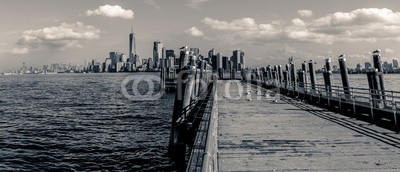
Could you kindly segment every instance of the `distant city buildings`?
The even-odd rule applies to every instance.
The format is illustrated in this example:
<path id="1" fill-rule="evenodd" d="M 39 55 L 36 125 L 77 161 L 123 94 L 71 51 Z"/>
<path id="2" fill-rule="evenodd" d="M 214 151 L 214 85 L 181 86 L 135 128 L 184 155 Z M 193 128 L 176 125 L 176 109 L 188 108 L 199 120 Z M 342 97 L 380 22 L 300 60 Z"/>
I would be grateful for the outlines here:
<path id="1" fill-rule="evenodd" d="M 398 60 L 396 59 L 392 59 L 391 63 L 388 61 L 384 61 L 382 65 L 382 69 L 384 73 L 400 73 L 400 69 L 398 65 Z M 374 68 L 371 62 L 364 62 L 364 67 L 359 63 L 356 64 L 355 68 L 350 68 L 348 69 L 349 73 L 355 74 L 360 73 L 365 73 L 369 71 L 374 69 Z M 340 68 L 339 70 L 336 65 L 333 65 L 333 73 L 338 73 L 340 72 Z M 323 69 L 320 69 L 315 72 L 319 73 L 323 71 Z"/>

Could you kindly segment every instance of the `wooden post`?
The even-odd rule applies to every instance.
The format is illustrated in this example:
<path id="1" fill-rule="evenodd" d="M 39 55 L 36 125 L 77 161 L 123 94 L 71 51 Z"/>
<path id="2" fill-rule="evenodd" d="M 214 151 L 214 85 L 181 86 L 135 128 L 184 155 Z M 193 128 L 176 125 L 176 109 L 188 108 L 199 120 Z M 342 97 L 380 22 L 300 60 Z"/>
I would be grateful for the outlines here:
<path id="1" fill-rule="evenodd" d="M 379 72 L 383 73 L 381 62 L 381 56 L 380 52 L 381 52 L 379 49 L 373 52 L 373 56 L 374 68 L 378 70 L 376 71 Z M 377 88 L 380 90 L 381 97 L 382 95 L 382 100 L 386 106 L 386 104 L 385 99 L 386 101 L 385 90 L 383 74 L 378 76 L 379 80 L 379 87 L 381 88 Z"/>
<path id="2" fill-rule="evenodd" d="M 304 71 L 302 70 L 300 70 L 297 72 L 298 76 L 298 85 L 300 89 L 304 89 L 304 84 L 305 86 L 304 82 L 305 84 L 304 79 Z"/>
<path id="3" fill-rule="evenodd" d="M 160 76 L 160 92 L 165 92 L 166 86 L 165 84 L 166 80 L 166 70 L 163 66 L 161 69 Z"/>
<path id="4" fill-rule="evenodd" d="M 285 84 L 286 85 L 286 89 L 289 89 L 291 84 L 290 79 L 291 78 L 290 75 L 291 74 L 290 69 L 290 64 L 286 64 L 285 69 L 286 67 L 286 78 L 287 76 Z"/>
<path id="5" fill-rule="evenodd" d="M 314 67 L 314 61 L 312 60 L 310 60 L 308 64 L 310 73 L 310 79 L 312 91 L 314 94 L 316 90 L 315 81 L 316 83 L 316 77 Z"/>
<path id="6" fill-rule="evenodd" d="M 206 66 L 207 65 L 205 60 L 201 60 L 200 63 L 200 73 L 199 88 L 199 94 L 204 90 L 206 86 L 205 87 L 206 78 L 205 74 Z"/>
<path id="7" fill-rule="evenodd" d="M 286 94 L 288 87 L 288 77 L 289 79 L 288 75 L 288 71 L 283 71 L 283 77 L 284 91 Z"/>
<path id="8" fill-rule="evenodd" d="M 331 88 L 333 80 L 332 81 L 332 76 L 331 65 L 330 67 L 331 63 L 331 58 L 330 60 L 329 58 L 324 61 L 326 62 L 325 66 L 324 79 L 325 87 L 327 95 L 327 96 L 331 97 L 332 96 L 332 92 Z"/>
<path id="9" fill-rule="evenodd" d="M 279 83 L 281 86 L 282 80 L 282 66 L 280 65 L 278 65 L 278 77 Z"/>
<path id="10" fill-rule="evenodd" d="M 296 89 L 296 74 L 295 65 L 295 61 L 293 59 L 293 57 L 289 59 L 290 69 L 290 74 L 291 80 L 293 87 L 293 91 L 297 90 Z"/>
<path id="11" fill-rule="evenodd" d="M 303 77 L 304 89 L 305 93 L 307 93 L 307 88 L 308 90 L 307 86 L 308 88 L 307 83 L 307 72 L 306 63 L 305 60 L 302 64 Z"/>
<path id="12" fill-rule="evenodd" d="M 350 88 L 349 83 L 348 75 L 348 71 L 346 63 L 346 59 L 344 54 L 343 54 L 341 55 L 340 55 L 338 60 L 339 62 L 339 64 L 341 76 L 344 92 L 346 100 L 350 100 L 351 98 Z"/>
<path id="13" fill-rule="evenodd" d="M 175 140 L 177 136 L 175 135 L 176 131 L 176 123 L 177 119 L 181 116 L 183 108 L 184 92 L 185 89 L 186 91 L 188 75 L 188 71 L 183 68 L 182 69 L 178 74 L 176 90 L 173 111 L 171 119 L 170 137 L 169 140 L 169 151 L 171 155 L 173 155 L 176 149 Z"/>

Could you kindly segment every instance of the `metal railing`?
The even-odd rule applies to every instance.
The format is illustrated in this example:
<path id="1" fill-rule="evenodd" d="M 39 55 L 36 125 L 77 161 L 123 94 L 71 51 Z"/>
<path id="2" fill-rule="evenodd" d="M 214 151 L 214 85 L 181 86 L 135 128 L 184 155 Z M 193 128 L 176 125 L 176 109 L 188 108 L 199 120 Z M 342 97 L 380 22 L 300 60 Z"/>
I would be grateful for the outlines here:
<path id="1" fill-rule="evenodd" d="M 315 97 L 319 99 L 320 102 L 321 99 L 327 99 L 329 103 L 331 100 L 336 101 L 340 103 L 344 102 L 347 103 L 352 104 L 355 111 L 355 106 L 363 106 L 371 109 L 371 111 L 376 110 L 388 112 L 392 112 L 396 127 L 397 125 L 397 114 L 400 110 L 400 91 L 369 89 L 365 88 L 349 87 L 335 86 L 337 85 L 328 86 L 320 84 L 314 84 L 298 82 L 294 83 L 290 81 L 264 80 L 259 79 L 254 81 L 264 84 L 268 86 L 273 86 L 279 88 L 286 89 L 288 93 L 296 94 L 300 95 L 301 94 Z"/>

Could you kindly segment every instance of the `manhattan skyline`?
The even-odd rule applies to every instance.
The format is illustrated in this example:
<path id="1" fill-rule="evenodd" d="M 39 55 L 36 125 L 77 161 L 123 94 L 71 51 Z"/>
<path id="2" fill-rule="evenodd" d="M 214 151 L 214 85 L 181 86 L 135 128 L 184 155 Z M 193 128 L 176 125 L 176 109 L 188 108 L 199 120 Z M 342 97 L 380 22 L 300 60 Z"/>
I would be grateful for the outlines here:
<path id="1" fill-rule="evenodd" d="M 389 61 L 394 58 L 400 57 L 400 50 L 396 48 L 400 43 L 400 1 L 337 1 L 333 2 L 319 1 L 269 1 L 253 0 L 249 1 L 229 0 L 181 0 L 163 1 L 159 0 L 131 1 L 67 1 L 55 2 L 48 0 L 41 0 L 36 2 L 22 1 L 12 1 L 4 3 L 0 8 L 5 15 L 0 16 L 4 24 L 0 29 L 0 71 L 6 70 L 13 66 L 19 66 L 24 62 L 30 65 L 38 65 L 58 62 L 82 64 L 85 59 L 95 59 L 102 60 L 108 56 L 108 52 L 117 51 L 128 54 L 128 42 L 127 35 L 133 26 L 136 41 L 135 45 L 137 54 L 144 58 L 153 57 L 153 42 L 158 40 L 162 42 L 166 48 L 175 50 L 184 45 L 201 48 L 201 54 L 206 55 L 209 50 L 214 48 L 223 55 L 230 55 L 234 49 L 240 49 L 246 51 L 246 63 L 250 66 L 256 67 L 268 64 L 282 64 L 287 62 L 288 57 L 293 56 L 297 62 L 313 59 L 322 65 L 324 58 L 336 59 L 340 54 L 345 53 L 350 66 L 354 66 L 358 63 L 370 60 L 371 52 L 378 48 L 382 50 L 383 61 Z"/>

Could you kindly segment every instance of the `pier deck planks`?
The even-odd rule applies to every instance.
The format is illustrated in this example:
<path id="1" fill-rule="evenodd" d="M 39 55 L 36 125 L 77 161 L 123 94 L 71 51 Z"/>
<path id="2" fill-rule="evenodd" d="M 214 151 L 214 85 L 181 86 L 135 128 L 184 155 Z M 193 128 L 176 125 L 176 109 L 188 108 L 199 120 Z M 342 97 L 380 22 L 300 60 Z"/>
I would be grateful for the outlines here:
<path id="1" fill-rule="evenodd" d="M 284 97 L 276 103 L 262 95 L 261 100 L 257 100 L 254 84 L 251 93 L 252 100 L 248 102 L 245 86 L 241 98 L 237 100 L 228 99 L 225 90 L 227 82 L 241 82 L 239 81 L 218 81 L 217 87 L 218 91 L 218 111 L 219 115 L 218 128 L 218 162 L 220 171 L 340 171 L 379 171 L 383 170 L 394 171 L 400 170 L 400 136 L 394 132 L 374 126 L 365 122 L 350 118 L 310 105 L 288 98 Z M 238 97 L 238 88 L 236 84 L 229 84 L 229 92 L 232 97 Z M 263 95 L 266 89 L 261 89 Z"/>

